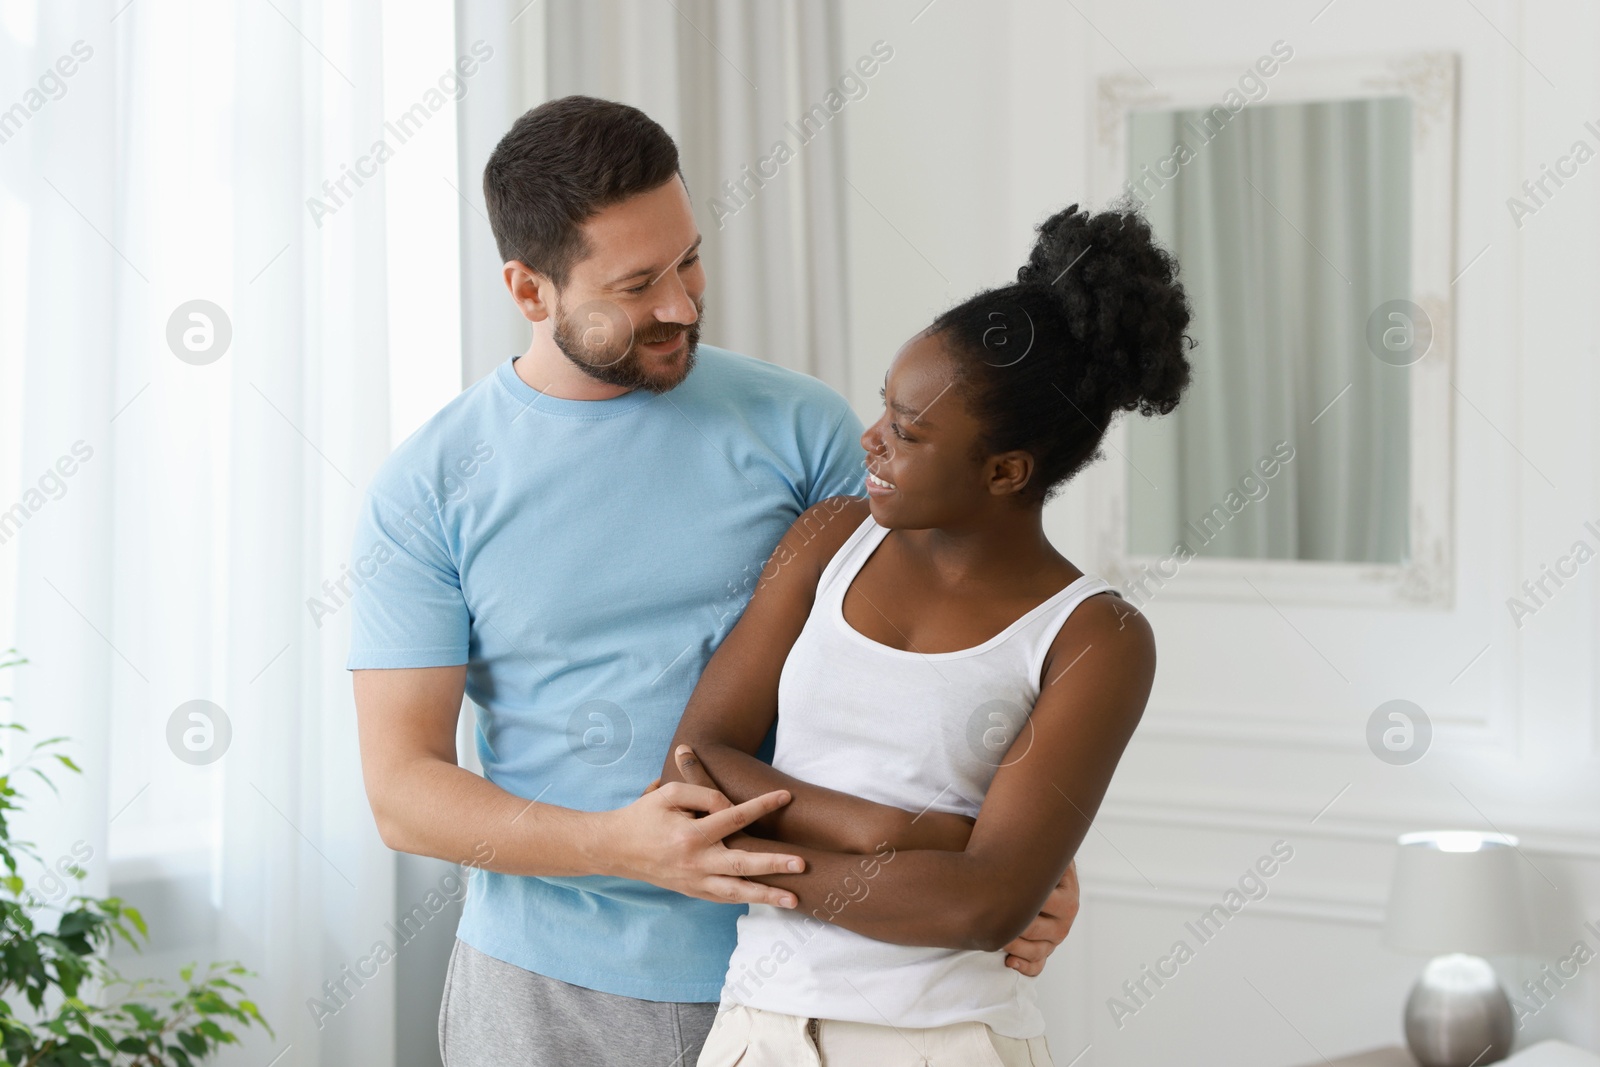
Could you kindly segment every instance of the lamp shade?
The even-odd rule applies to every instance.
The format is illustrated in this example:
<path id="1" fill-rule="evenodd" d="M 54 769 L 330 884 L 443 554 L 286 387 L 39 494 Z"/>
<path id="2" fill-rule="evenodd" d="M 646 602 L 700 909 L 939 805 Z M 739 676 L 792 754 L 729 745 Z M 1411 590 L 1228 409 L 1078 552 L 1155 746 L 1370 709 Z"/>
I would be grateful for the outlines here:
<path id="1" fill-rule="evenodd" d="M 1458 831 L 1439 831 L 1401 835 L 1387 909 L 1384 940 L 1392 949 L 1429 955 L 1463 953 L 1482 956 L 1514 954 L 1531 949 L 1531 933 L 1522 898 L 1517 839 L 1508 835 Z"/>

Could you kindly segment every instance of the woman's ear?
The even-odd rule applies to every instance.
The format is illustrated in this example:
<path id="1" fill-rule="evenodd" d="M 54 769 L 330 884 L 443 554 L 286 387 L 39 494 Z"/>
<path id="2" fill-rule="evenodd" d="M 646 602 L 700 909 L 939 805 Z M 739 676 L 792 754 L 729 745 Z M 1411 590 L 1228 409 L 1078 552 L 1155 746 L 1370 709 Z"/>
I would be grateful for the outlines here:
<path id="1" fill-rule="evenodd" d="M 989 466 L 988 488 L 992 495 L 1002 496 L 1020 493 L 1031 479 L 1034 469 L 1034 458 L 1026 451 L 1015 450 L 992 457 Z"/>
<path id="2" fill-rule="evenodd" d="M 503 279 L 519 310 L 529 322 L 539 322 L 554 315 L 557 297 L 555 287 L 548 277 L 528 267 L 520 261 L 512 260 L 503 264 Z"/>

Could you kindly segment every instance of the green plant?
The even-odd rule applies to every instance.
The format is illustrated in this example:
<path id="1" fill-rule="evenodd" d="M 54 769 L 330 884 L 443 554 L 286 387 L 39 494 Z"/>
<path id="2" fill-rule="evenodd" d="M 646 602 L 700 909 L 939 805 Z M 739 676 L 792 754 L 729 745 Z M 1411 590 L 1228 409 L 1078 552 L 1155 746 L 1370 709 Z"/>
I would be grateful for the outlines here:
<path id="1" fill-rule="evenodd" d="M 56 750 L 67 738 L 53 737 L 32 745 L 26 757 L 0 776 L 0 861 L 7 870 L 0 880 L 0 1050 L 12 1067 L 190 1067 L 240 1039 L 234 1030 L 257 1024 L 273 1032 L 234 979 L 252 974 L 237 963 L 214 963 L 198 976 L 193 965 L 181 971 L 182 988 L 165 982 L 124 979 L 105 957 L 118 938 L 137 950 L 149 935 L 140 912 L 116 898 L 32 892 L 21 874 L 19 860 L 43 861 L 30 843 L 13 839 L 10 818 L 24 806 L 16 781 L 25 774 L 38 778 L 54 791 L 56 786 L 42 766 L 82 773 L 68 756 Z M 85 877 L 82 867 L 64 860 L 55 869 L 75 881 Z M 0 654 L 0 670 L 26 662 L 10 650 Z M 11 1001 L 19 995 L 28 1002 L 25 1017 L 17 1015 Z M 54 914 L 54 930 L 45 930 L 35 917 Z M 20 738 L 25 729 L 17 723 L 0 724 Z M 97 988 L 92 1000 L 79 994 Z"/>

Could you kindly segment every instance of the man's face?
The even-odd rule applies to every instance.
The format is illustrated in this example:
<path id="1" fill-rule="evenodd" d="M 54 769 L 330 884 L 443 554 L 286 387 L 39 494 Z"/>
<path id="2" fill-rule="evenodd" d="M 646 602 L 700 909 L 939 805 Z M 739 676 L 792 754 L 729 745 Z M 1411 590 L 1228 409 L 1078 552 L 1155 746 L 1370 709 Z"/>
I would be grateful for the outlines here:
<path id="1" fill-rule="evenodd" d="M 602 210 L 582 225 L 591 253 L 573 268 L 559 293 L 553 317 L 553 341 L 575 366 L 599 382 L 660 393 L 679 386 L 693 368 L 699 337 L 706 275 L 699 255 L 700 239 L 686 191 L 677 176 L 662 186 Z"/>

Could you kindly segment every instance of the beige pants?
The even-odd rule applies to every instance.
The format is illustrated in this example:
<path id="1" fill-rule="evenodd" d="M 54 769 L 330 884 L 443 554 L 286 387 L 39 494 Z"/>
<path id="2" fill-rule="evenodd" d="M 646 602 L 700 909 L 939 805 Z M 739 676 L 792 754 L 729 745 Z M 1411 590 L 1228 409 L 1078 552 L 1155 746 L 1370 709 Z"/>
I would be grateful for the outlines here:
<path id="1" fill-rule="evenodd" d="M 983 1023 L 967 1022 L 926 1029 L 909 1029 L 847 1021 L 813 1020 L 734 1004 L 718 1012 L 696 1067 L 1053 1067 L 1044 1036 L 1025 1040 L 1000 1036 Z"/>

